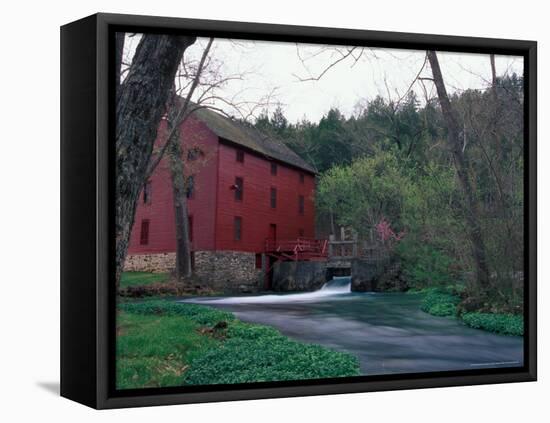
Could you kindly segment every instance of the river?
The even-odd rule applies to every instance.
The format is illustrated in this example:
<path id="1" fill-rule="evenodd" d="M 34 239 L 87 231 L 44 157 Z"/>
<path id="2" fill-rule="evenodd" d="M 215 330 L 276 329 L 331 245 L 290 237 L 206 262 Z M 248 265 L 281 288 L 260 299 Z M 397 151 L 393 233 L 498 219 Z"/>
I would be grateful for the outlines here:
<path id="1" fill-rule="evenodd" d="M 269 325 L 276 328 L 289 337 L 303 342 L 319 344 L 337 350 L 351 353 L 359 359 L 362 373 L 367 375 L 506 367 L 523 366 L 523 338 L 499 335 L 467 327 L 456 319 L 432 316 L 420 310 L 421 295 L 401 293 L 353 293 L 350 289 L 350 277 L 335 278 L 318 291 L 309 293 L 224 297 L 196 298 L 186 301 L 217 307 L 231 312 L 242 321 Z"/>

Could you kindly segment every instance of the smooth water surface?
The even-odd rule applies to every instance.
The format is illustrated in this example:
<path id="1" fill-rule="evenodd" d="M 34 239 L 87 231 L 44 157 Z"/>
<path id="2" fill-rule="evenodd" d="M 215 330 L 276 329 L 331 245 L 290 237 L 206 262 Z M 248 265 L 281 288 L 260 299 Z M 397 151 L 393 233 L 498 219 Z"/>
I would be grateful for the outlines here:
<path id="1" fill-rule="evenodd" d="M 213 306 L 233 312 L 237 318 L 243 321 L 273 326 L 286 335 L 299 341 L 319 344 L 336 350 L 348 352 L 359 358 L 362 374 L 411 373 L 418 372 L 523 366 L 523 338 L 498 335 L 467 327 L 455 319 L 430 316 L 420 310 L 421 295 L 415 294 L 391 293 L 351 293 L 350 288 L 350 277 L 334 278 L 321 289 L 310 293 L 204 298 L 196 298 L 185 301 Z"/>

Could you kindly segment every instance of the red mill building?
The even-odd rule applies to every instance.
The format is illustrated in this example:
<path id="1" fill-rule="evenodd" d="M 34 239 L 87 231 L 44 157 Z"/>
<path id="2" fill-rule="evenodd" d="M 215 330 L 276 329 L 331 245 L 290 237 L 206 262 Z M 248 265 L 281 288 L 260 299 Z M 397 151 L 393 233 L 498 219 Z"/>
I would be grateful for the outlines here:
<path id="1" fill-rule="evenodd" d="M 213 111 L 200 108 L 180 126 L 180 141 L 183 147 L 188 185 L 188 205 L 190 234 L 195 272 L 217 288 L 253 290 L 259 288 L 269 288 L 269 282 L 263 278 L 262 267 L 266 268 L 270 261 L 265 259 L 267 249 L 276 247 L 278 241 L 314 238 L 315 217 L 314 202 L 315 170 L 279 140 L 269 137 L 255 129 L 229 119 Z M 134 222 L 125 270 L 167 271 L 174 267 L 176 246 L 173 198 L 168 160 L 164 158 L 142 190 Z M 164 120 L 159 129 L 159 134 L 167 133 Z"/>

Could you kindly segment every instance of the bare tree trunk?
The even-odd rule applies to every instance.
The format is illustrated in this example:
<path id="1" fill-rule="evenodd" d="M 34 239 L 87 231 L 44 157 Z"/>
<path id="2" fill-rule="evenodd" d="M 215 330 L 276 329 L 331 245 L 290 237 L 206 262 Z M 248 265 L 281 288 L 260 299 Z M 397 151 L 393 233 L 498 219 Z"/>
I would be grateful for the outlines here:
<path id="1" fill-rule="evenodd" d="M 490 56 L 491 70 L 492 80 L 492 84 L 493 88 L 496 88 L 497 83 L 496 66 L 495 62 L 495 58 L 494 54 L 491 54 Z"/>
<path id="2" fill-rule="evenodd" d="M 500 144 L 500 136 L 498 123 L 500 111 L 498 84 L 494 54 L 490 54 L 490 59 L 492 80 L 491 95 L 492 100 L 491 131 L 491 136 L 496 155 L 494 162 L 490 159 L 488 154 L 482 148 L 490 169 L 492 171 L 497 189 L 500 209 L 499 214 L 503 221 L 508 235 L 505 239 L 506 249 L 512 252 L 518 243 L 514 236 L 514 232 L 510 216 L 507 212 L 509 209 L 508 204 L 508 198 L 503 187 L 504 178 L 502 176 L 501 167 L 504 162 L 503 154 L 503 150 Z"/>
<path id="3" fill-rule="evenodd" d="M 184 168 L 179 128 L 176 126 L 173 138 L 168 147 L 167 151 L 170 163 L 170 169 L 172 185 L 176 233 L 176 277 L 178 281 L 190 277 L 192 273 L 191 251 L 187 202 L 187 186 L 184 173 Z M 169 119 L 169 132 L 173 129 L 172 125 L 179 125 L 177 118 L 177 106 L 171 108 Z"/>
<path id="4" fill-rule="evenodd" d="M 454 164 L 462 190 L 464 194 L 466 202 L 464 206 L 464 214 L 468 225 L 469 237 L 471 242 L 473 255 L 476 267 L 476 275 L 479 286 L 484 293 L 489 289 L 489 273 L 486 254 L 486 249 L 481 230 L 479 215 L 478 205 L 468 173 L 467 166 L 462 149 L 462 144 L 460 140 L 460 129 L 456 115 L 451 106 L 442 75 L 437 56 L 435 51 L 428 51 L 428 59 L 432 70 L 434 83 L 435 84 L 444 119 L 446 123 L 448 134 L 448 141 L 451 148 Z"/>
<path id="5" fill-rule="evenodd" d="M 502 148 L 500 148 L 500 141 L 498 123 L 500 110 L 499 109 L 498 83 L 497 78 L 495 60 L 495 55 L 491 53 L 490 57 L 492 81 L 491 94 L 492 102 L 491 129 L 491 136 L 496 153 L 496 162 L 494 166 L 487 153 L 483 150 L 490 169 L 494 176 L 499 198 L 501 208 L 501 212 L 506 210 L 506 201 L 504 193 L 502 181 L 503 179 L 500 171 L 500 167 L 503 159 L 502 154 Z"/>
<path id="6" fill-rule="evenodd" d="M 117 32 L 115 35 L 115 84 L 117 95 L 119 94 L 119 89 L 121 73 L 122 61 L 123 51 L 124 47 L 125 33 L 121 32 Z"/>
<path id="7" fill-rule="evenodd" d="M 150 34 L 143 36 L 137 48 L 128 74 L 117 94 L 116 117 L 116 190 L 115 194 L 116 280 L 118 284 L 128 249 L 129 239 L 134 220 L 137 202 L 144 180 L 156 137 L 159 123 L 166 110 L 166 106 L 178 66 L 186 48 L 195 42 L 195 37 Z"/>

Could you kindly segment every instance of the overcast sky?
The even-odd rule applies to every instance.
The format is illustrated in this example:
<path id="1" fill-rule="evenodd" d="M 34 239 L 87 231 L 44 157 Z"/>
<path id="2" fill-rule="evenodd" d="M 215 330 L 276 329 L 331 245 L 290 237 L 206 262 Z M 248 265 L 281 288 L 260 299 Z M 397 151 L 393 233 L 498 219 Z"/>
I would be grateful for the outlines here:
<path id="1" fill-rule="evenodd" d="M 254 103 L 261 102 L 269 93 L 274 93 L 271 100 L 270 112 L 280 103 L 288 119 L 293 122 L 306 118 L 316 122 L 332 107 L 338 107 L 347 117 L 355 112 L 357 104 L 374 98 L 378 95 L 395 100 L 403 96 L 422 67 L 425 51 L 386 49 L 356 49 L 353 53 L 355 57 L 350 56 L 333 66 L 319 80 L 302 81 L 318 75 L 348 51 L 347 47 L 329 47 L 322 45 L 256 41 L 249 42 L 215 39 L 210 55 L 219 69 L 219 77 L 241 75 L 244 79 L 230 81 L 217 93 L 220 97 Z M 439 52 L 438 54 L 444 78 L 449 92 L 471 88 L 484 89 L 490 84 L 491 76 L 489 55 Z M 514 56 L 496 56 L 497 75 L 516 73 L 523 75 L 523 58 Z M 198 61 L 207 43 L 207 39 L 199 39 L 185 52 L 185 61 Z M 126 49 L 131 54 L 140 37 L 127 38 Z M 413 86 L 420 99 L 425 97 L 424 90 L 419 82 Z M 430 81 L 423 82 L 429 96 L 433 96 L 435 91 Z M 431 70 L 426 66 L 421 75 L 431 78 Z M 233 114 L 223 103 L 217 102 L 216 106 L 221 107 Z"/>

